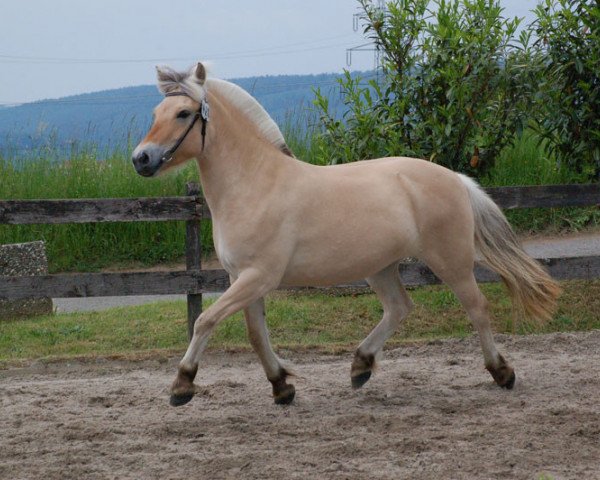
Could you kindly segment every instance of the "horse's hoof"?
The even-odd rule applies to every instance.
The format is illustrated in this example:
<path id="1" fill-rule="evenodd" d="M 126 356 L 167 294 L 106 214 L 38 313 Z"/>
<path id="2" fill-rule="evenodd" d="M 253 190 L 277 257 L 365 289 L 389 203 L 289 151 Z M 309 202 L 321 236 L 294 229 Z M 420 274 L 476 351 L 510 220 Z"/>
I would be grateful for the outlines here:
<path id="1" fill-rule="evenodd" d="M 351 380 L 352 388 L 355 389 L 361 388 L 370 378 L 375 367 L 375 356 L 372 354 L 361 354 L 360 349 L 356 351 L 351 368 Z"/>
<path id="2" fill-rule="evenodd" d="M 277 392 L 274 396 L 274 403 L 278 405 L 287 405 L 291 403 L 294 399 L 295 395 L 295 389 L 294 385 L 286 385 L 282 390 Z"/>
<path id="3" fill-rule="evenodd" d="M 516 376 L 513 369 L 505 360 L 500 354 L 499 357 L 499 365 L 497 366 L 486 365 L 486 368 L 492 376 L 497 385 L 510 391 L 514 386 L 516 380 Z"/>
<path id="4" fill-rule="evenodd" d="M 358 389 L 360 388 L 370 379 L 371 375 L 371 371 L 366 371 L 358 375 L 351 377 L 352 388 L 354 389 Z"/>
<path id="5" fill-rule="evenodd" d="M 177 395 L 172 394 L 170 397 L 170 402 L 169 400 L 170 405 L 176 407 L 184 405 L 191 401 L 194 395 L 194 393 L 189 393 L 185 394 Z"/>
<path id="6" fill-rule="evenodd" d="M 516 380 L 516 376 L 514 372 L 514 370 L 511 375 L 507 381 L 500 387 L 505 388 L 508 390 L 514 389 L 513 388 Z"/>

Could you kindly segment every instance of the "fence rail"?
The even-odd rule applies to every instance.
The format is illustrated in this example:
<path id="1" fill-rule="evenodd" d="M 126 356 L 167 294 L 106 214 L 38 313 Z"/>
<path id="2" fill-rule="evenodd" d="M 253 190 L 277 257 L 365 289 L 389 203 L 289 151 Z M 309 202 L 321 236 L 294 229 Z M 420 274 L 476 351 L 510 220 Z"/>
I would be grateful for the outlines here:
<path id="1" fill-rule="evenodd" d="M 9 299 L 43 297 L 83 297 L 182 293 L 188 296 L 188 329 L 191 334 L 194 322 L 201 311 L 203 293 L 224 291 L 229 285 L 229 277 L 224 270 L 202 270 L 201 259 L 200 220 L 210 218 L 210 213 L 201 196 L 197 184 L 187 184 L 187 196 L 152 198 L 51 200 L 12 200 L 0 201 L 0 224 L 47 224 L 158 221 L 186 221 L 186 270 L 163 272 L 86 273 L 17 277 L 0 277 L 0 300 Z M 502 209 L 580 206 L 600 206 L 600 184 L 586 185 L 563 185 L 490 188 L 486 190 Z M 539 259 L 556 279 L 591 279 L 600 277 L 600 256 L 568 257 Z M 405 285 L 422 285 L 440 283 L 434 274 L 421 262 L 402 263 L 399 270 Z M 490 271 L 478 267 L 475 274 L 479 282 L 497 281 L 498 277 Z M 355 282 L 352 286 L 367 285 L 363 282 Z"/>
<path id="2" fill-rule="evenodd" d="M 486 191 L 502 209 L 531 208 L 572 207 L 595 206 L 600 206 L 600 184 L 571 184 L 565 185 L 525 186 L 516 186 L 487 188 Z"/>
<path id="3" fill-rule="evenodd" d="M 15 277 L 0 277 L 3 283 L 0 287 L 0 298 L 22 299 L 36 297 L 88 297 L 175 294 L 181 293 L 196 294 L 223 292 L 229 285 L 229 277 L 226 270 L 182 270 L 162 272 L 87 273 L 43 275 Z M 600 271 L 600 256 L 580 256 L 576 257 L 544 258 L 538 259 L 554 278 L 561 280 L 568 279 L 594 279 Z M 400 263 L 400 273 L 406 286 L 420 286 L 440 283 L 439 279 L 421 262 Z M 496 274 L 479 266 L 474 270 L 478 282 L 496 282 L 500 280 Z M 340 285 L 336 287 L 348 287 L 367 286 L 365 280 Z"/>
<path id="4" fill-rule="evenodd" d="M 0 224 L 51 224 L 150 221 L 161 221 L 207 219 L 211 218 L 210 211 L 203 201 L 202 196 L 194 196 L 138 198 L 46 200 L 10 200 L 0 201 Z M 565 185 L 496 187 L 485 189 L 502 209 L 596 206 L 600 206 L 600 184 L 590 184 L 584 185 Z"/>
<path id="5" fill-rule="evenodd" d="M 181 197 L 96 199 L 52 200 L 18 200 L 0 201 L 0 223 L 9 224 L 53 224 L 119 222 L 153 221 L 192 220 L 202 218 L 202 206 L 201 197 L 193 196 Z"/>

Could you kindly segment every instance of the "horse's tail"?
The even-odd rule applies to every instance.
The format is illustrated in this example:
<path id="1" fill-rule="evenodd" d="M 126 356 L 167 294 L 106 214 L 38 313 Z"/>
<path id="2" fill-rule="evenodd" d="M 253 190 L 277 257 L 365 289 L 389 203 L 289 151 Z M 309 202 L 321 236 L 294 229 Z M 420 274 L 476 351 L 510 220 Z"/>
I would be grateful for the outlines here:
<path id="1" fill-rule="evenodd" d="M 508 221 L 500 209 L 486 193 L 471 178 L 459 174 L 468 191 L 474 215 L 475 229 L 475 245 L 480 257 L 480 261 L 498 274 L 506 284 L 515 306 L 523 311 L 527 317 L 542 320 L 549 320 L 556 308 L 556 300 L 561 291 L 560 286 L 549 275 L 538 262 L 529 256 L 523 249 Z"/>

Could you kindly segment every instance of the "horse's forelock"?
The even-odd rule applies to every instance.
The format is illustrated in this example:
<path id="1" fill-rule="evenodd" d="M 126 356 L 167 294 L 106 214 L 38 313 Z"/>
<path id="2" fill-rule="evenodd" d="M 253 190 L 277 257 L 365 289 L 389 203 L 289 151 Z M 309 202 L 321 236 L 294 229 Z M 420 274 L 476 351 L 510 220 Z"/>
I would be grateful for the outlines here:
<path id="1" fill-rule="evenodd" d="M 164 95 L 168 93 L 179 91 L 185 93 L 195 100 L 199 102 L 203 100 L 206 94 L 204 87 L 196 80 L 195 73 L 195 68 L 185 72 L 179 72 L 167 66 L 158 66 L 157 70 L 158 90 Z"/>

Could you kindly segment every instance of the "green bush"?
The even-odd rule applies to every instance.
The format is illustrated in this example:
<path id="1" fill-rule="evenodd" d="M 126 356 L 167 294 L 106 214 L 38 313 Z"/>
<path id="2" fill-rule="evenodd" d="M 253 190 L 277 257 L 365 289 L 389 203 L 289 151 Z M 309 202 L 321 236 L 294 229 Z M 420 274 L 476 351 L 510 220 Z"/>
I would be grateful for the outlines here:
<path id="1" fill-rule="evenodd" d="M 319 155 L 334 164 L 382 156 L 402 155 L 426 158 L 455 170 L 478 174 L 488 170 L 503 147 L 510 143 L 527 122 L 536 82 L 530 65 L 533 60 L 527 31 L 516 38 L 519 19 L 504 19 L 498 0 L 396 0 L 388 2 L 385 9 L 376 8 L 370 0 L 360 0 L 365 32 L 374 42 L 383 59 L 383 72 L 379 80 L 372 79 L 367 82 L 348 73 L 340 82 L 348 109 L 343 122 L 330 114 L 327 98 L 317 91 L 315 103 L 320 113 L 324 129 L 318 143 Z"/>
<path id="2" fill-rule="evenodd" d="M 563 163 L 582 176 L 584 180 L 600 180 L 600 6 L 596 0 L 546 0 L 536 8 L 537 21 L 533 26 L 537 35 L 537 45 L 544 61 L 543 78 L 538 94 L 542 116 L 535 126 L 542 138 L 547 139 L 546 148 L 555 155 L 558 161 Z"/>

